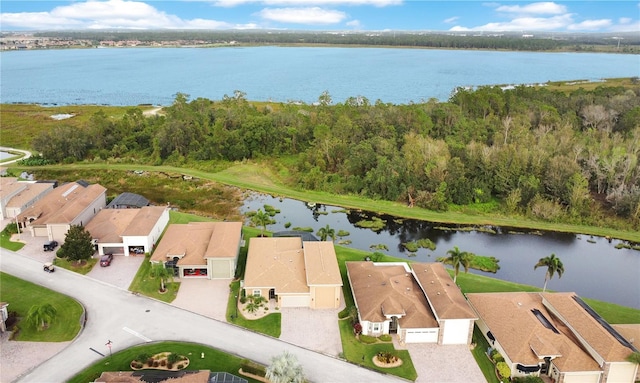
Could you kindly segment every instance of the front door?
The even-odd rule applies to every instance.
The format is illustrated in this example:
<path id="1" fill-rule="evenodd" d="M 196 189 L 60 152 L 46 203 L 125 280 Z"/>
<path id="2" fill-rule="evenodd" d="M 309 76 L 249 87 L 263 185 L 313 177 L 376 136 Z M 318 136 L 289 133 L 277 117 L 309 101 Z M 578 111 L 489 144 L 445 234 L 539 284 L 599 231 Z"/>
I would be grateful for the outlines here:
<path id="1" fill-rule="evenodd" d="M 276 299 L 275 289 L 270 289 L 269 292 L 269 297 L 270 301 L 272 299 Z"/>
<path id="2" fill-rule="evenodd" d="M 398 323 L 398 319 L 395 315 L 391 318 L 391 322 L 389 326 L 389 333 L 391 334 L 395 334 L 397 333 Z"/>

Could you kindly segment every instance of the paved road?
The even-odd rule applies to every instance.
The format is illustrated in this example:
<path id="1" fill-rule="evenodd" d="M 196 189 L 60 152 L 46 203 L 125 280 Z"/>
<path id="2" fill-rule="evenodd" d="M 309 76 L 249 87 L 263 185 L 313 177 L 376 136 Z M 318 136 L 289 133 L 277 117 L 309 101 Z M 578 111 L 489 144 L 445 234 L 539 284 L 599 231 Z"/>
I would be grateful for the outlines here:
<path id="1" fill-rule="evenodd" d="M 251 359 L 263 364 L 269 364 L 271 357 L 287 350 L 297 356 L 302 365 L 309 380 L 316 382 L 337 382 L 347 380 L 351 382 L 406 382 L 401 379 L 372 371 L 272 338 L 257 334 L 229 324 L 211 319 L 149 298 L 134 295 L 126 290 L 59 268 L 52 274 L 42 272 L 41 262 L 1 248 L 0 270 L 75 298 L 85 306 L 88 318 L 85 328 L 71 345 L 55 356 L 20 378 L 19 382 L 60 382 L 68 380 L 81 369 L 101 359 L 91 348 L 107 354 L 106 342 L 111 339 L 114 352 L 149 341 L 168 340 L 195 342 L 212 346 L 227 352 Z"/>
<path id="2" fill-rule="evenodd" d="M 0 165 L 4 165 L 16 162 L 20 160 L 25 159 L 31 157 L 31 152 L 24 150 L 0 146 L 0 151 L 15 152 L 19 152 L 24 155 L 23 156 L 19 158 L 8 161 L 2 162 L 0 162 Z"/>

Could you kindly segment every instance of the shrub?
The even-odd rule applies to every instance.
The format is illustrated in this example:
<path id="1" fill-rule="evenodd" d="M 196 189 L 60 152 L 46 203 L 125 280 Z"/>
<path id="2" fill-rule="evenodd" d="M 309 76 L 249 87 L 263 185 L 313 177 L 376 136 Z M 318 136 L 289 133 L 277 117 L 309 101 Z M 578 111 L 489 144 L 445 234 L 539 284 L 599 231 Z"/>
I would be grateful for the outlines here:
<path id="1" fill-rule="evenodd" d="M 360 334 L 359 338 L 362 343 L 368 344 L 372 344 L 377 342 L 378 341 L 377 338 L 372 336 L 364 335 Z"/>
<path id="2" fill-rule="evenodd" d="M 544 383 L 543 379 L 537 376 L 528 376 L 526 377 L 514 377 L 512 380 L 513 383 Z"/>
<path id="3" fill-rule="evenodd" d="M 241 304 L 245 304 L 247 300 L 246 296 L 241 296 L 240 298 L 240 302 Z"/>
<path id="4" fill-rule="evenodd" d="M 175 353 L 170 353 L 167 357 L 167 361 L 171 364 L 173 364 L 181 360 L 182 359 L 181 356 Z"/>
<path id="5" fill-rule="evenodd" d="M 499 362 L 495 365 L 501 378 L 506 378 L 507 380 L 510 376 L 511 371 L 509 366 L 503 361 L 504 362 Z"/>
<path id="6" fill-rule="evenodd" d="M 153 363 L 153 367 L 157 367 L 159 366 L 159 362 L 154 360 Z"/>
<path id="7" fill-rule="evenodd" d="M 384 363 L 390 364 L 395 362 L 399 359 L 396 355 L 391 352 L 386 351 L 384 352 L 379 352 L 377 355 L 378 360 Z"/>
<path id="8" fill-rule="evenodd" d="M 154 362 L 154 359 L 153 358 L 149 358 L 147 361 L 147 365 L 150 367 L 152 367 Z"/>
<path id="9" fill-rule="evenodd" d="M 362 333 L 362 325 L 360 323 L 356 323 L 353 325 L 354 331 L 354 333 L 357 335 Z"/>
<path id="10" fill-rule="evenodd" d="M 184 368 L 186 367 L 182 364 L 178 364 L 177 366 L 177 370 L 178 368 L 179 370 Z"/>
<path id="11" fill-rule="evenodd" d="M 164 358 L 162 361 L 161 359 L 160 366 L 164 366 L 163 367 L 167 365 L 167 362 Z"/>
<path id="12" fill-rule="evenodd" d="M 388 342 L 392 340 L 392 339 L 391 335 L 387 334 L 384 334 L 379 337 L 379 338 L 381 341 Z"/>
<path id="13" fill-rule="evenodd" d="M 168 363 L 167 366 L 168 369 L 173 369 L 173 364 L 172 363 Z"/>
<path id="14" fill-rule="evenodd" d="M 245 359 L 241 362 L 241 367 L 243 371 L 248 373 L 262 377 L 266 376 L 266 372 L 265 367 L 255 362 Z"/>

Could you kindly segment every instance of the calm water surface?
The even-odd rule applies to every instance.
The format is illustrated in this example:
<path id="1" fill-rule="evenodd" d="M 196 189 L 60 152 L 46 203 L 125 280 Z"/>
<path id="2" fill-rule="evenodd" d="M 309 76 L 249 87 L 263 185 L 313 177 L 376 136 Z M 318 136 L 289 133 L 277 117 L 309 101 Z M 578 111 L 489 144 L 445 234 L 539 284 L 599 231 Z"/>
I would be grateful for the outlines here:
<path id="1" fill-rule="evenodd" d="M 341 239 L 352 241 L 349 247 L 370 251 L 372 245 L 385 244 L 389 250 L 382 253 L 414 261 L 434 262 L 437 257 L 445 256 L 447 251 L 457 246 L 462 250 L 485 256 L 494 256 L 500 260 L 500 270 L 495 274 L 472 270 L 473 273 L 525 284 L 542 287 L 546 269 L 533 267 L 539 259 L 554 253 L 563 261 L 565 272 L 560 280 L 556 275 L 548 284 L 548 289 L 559 291 L 573 291 L 581 296 L 615 303 L 640 309 L 640 251 L 613 248 L 619 241 L 615 240 L 610 243 L 605 239 L 583 235 L 556 233 L 530 234 L 522 233 L 516 234 L 505 229 L 500 235 L 481 232 L 456 231 L 453 227 L 449 230 L 437 229 L 446 225 L 414 220 L 394 221 L 392 217 L 387 217 L 388 226 L 381 232 L 355 227 L 354 223 L 366 217 L 366 213 L 347 213 L 335 206 L 317 205 L 313 209 L 301 201 L 275 198 L 265 195 L 253 194 L 244 201 L 243 212 L 260 209 L 265 203 L 282 211 L 273 218 L 278 222 L 268 226 L 268 230 L 275 232 L 298 227 L 312 227 L 315 233 L 327 224 L 337 232 L 344 229 L 351 234 Z M 411 257 L 401 244 L 424 238 L 430 238 L 437 246 L 435 251 L 421 249 Z M 291 223 L 291 228 L 285 229 L 286 222 Z"/>
<path id="2" fill-rule="evenodd" d="M 170 105 L 177 92 L 189 94 L 193 99 L 201 97 L 217 100 L 238 90 L 245 92 L 250 100 L 315 103 L 323 91 L 329 91 L 335 102 L 341 102 L 349 97 L 366 96 L 372 103 L 378 100 L 393 103 L 419 102 L 433 98 L 446 101 L 455 87 L 504 84 L 527 84 L 563 80 L 599 80 L 605 78 L 640 76 L 640 56 L 615 54 L 506 52 L 420 49 L 372 48 L 237 47 L 233 48 L 132 48 L 20 51 L 0 53 L 2 64 L 0 71 L 2 85 L 1 102 L 7 103 L 137 105 L 142 104 Z"/>

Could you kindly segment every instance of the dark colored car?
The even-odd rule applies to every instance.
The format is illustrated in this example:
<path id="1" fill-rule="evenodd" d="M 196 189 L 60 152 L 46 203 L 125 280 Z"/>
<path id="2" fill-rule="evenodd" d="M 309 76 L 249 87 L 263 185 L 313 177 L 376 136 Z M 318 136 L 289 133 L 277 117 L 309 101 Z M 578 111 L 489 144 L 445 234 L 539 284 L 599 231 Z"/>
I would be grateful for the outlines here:
<path id="1" fill-rule="evenodd" d="M 113 255 L 111 254 L 106 254 L 102 256 L 100 260 L 100 266 L 105 267 L 110 265 L 113 259 Z"/>
<path id="2" fill-rule="evenodd" d="M 56 241 L 47 241 L 43 246 L 44 251 L 52 251 L 58 246 L 58 242 Z"/>

